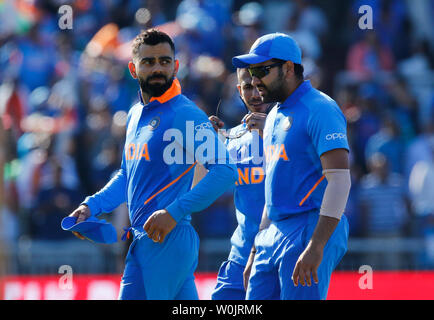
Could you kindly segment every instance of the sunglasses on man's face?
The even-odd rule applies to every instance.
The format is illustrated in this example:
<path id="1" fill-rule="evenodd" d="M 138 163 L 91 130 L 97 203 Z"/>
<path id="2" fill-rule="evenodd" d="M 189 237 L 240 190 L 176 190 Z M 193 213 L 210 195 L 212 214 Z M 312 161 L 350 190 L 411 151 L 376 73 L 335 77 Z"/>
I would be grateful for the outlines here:
<path id="1" fill-rule="evenodd" d="M 252 77 L 256 77 L 260 79 L 264 77 L 270 73 L 271 68 L 282 65 L 286 62 L 278 62 L 270 65 L 254 67 L 249 67 L 248 70 L 251 76 Z"/>

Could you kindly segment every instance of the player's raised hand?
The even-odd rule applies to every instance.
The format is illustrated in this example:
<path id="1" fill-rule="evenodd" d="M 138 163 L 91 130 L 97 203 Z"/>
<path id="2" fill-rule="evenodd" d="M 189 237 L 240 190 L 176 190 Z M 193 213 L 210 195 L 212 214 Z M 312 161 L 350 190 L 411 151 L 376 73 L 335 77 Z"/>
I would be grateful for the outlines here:
<path id="1" fill-rule="evenodd" d="M 213 126 L 214 129 L 217 133 L 218 131 L 218 130 L 223 128 L 224 126 L 224 122 L 220 120 L 221 119 L 214 115 L 213 115 L 209 117 L 209 120 Z"/>
<path id="2" fill-rule="evenodd" d="M 300 283 L 303 287 L 307 284 L 310 288 L 311 284 L 311 277 L 317 285 L 318 283 L 318 279 L 317 270 L 322 260 L 323 254 L 323 248 L 319 248 L 312 246 L 310 242 L 306 248 L 299 257 L 294 269 L 292 277 L 293 282 L 296 287 Z"/>
<path id="3" fill-rule="evenodd" d="M 72 217 L 76 217 L 77 219 L 76 223 L 82 222 L 89 218 L 91 215 L 91 213 L 89 207 L 85 205 L 81 205 L 68 216 Z M 83 236 L 78 232 L 74 231 L 72 233 L 77 237 L 82 240 L 83 240 L 86 238 Z"/>
<path id="4" fill-rule="evenodd" d="M 244 116 L 241 122 L 245 122 L 247 126 L 248 129 L 250 130 L 254 129 L 259 130 L 260 135 L 262 136 L 262 132 L 264 128 L 267 115 L 268 114 L 263 113 L 253 112 Z"/>
<path id="5" fill-rule="evenodd" d="M 176 225 L 177 223 L 170 214 L 167 210 L 163 209 L 164 210 L 158 210 L 151 214 L 152 215 L 148 218 L 143 227 L 147 234 L 149 238 L 156 242 L 163 243 L 164 240 L 168 233 L 170 233 Z"/>

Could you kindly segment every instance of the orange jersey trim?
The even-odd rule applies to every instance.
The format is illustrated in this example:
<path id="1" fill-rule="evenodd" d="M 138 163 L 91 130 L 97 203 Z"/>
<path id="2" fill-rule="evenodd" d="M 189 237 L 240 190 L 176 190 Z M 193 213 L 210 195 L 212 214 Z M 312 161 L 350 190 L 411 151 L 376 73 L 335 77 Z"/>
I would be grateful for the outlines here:
<path id="1" fill-rule="evenodd" d="M 164 187 L 158 191 L 150 197 L 144 202 L 145 205 L 149 202 L 156 196 L 160 193 L 167 189 L 168 188 L 172 185 L 174 184 L 186 174 L 197 164 L 197 161 L 196 161 L 179 176 L 174 180 L 172 181 Z"/>
<path id="2" fill-rule="evenodd" d="M 302 206 L 303 204 L 309 197 L 322 181 L 325 177 L 325 175 L 323 175 L 315 184 L 312 188 L 301 201 L 299 204 L 299 206 Z"/>
<path id="3" fill-rule="evenodd" d="M 150 102 L 155 101 L 155 100 L 162 104 L 168 101 L 178 95 L 181 94 L 181 86 L 178 79 L 176 78 L 175 78 L 171 86 L 164 94 L 159 97 L 151 97 Z"/>

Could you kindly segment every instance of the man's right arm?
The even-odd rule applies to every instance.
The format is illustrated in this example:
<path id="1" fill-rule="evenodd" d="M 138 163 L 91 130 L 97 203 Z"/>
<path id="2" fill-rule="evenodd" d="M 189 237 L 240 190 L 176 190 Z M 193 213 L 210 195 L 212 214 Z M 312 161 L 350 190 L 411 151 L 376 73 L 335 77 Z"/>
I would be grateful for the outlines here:
<path id="1" fill-rule="evenodd" d="M 248 261 L 244 270 L 243 275 L 244 286 L 247 291 L 248 284 L 248 281 L 250 277 L 251 270 L 256 252 L 255 244 L 253 244 L 248 260 Z M 265 204 L 264 207 L 263 212 L 259 228 L 258 233 L 266 229 L 270 226 L 271 222 L 271 221 L 268 217 L 267 212 Z"/>
<path id="2" fill-rule="evenodd" d="M 121 204 L 126 201 L 126 188 L 127 182 L 125 169 L 122 167 L 110 181 L 99 191 L 93 195 L 86 197 L 82 204 L 83 204 L 89 207 L 92 216 L 97 216 L 102 213 L 111 212 Z"/>
<path id="3" fill-rule="evenodd" d="M 68 216 L 73 217 L 77 217 L 77 223 L 84 221 L 91 216 L 97 216 L 102 213 L 106 213 L 111 212 L 127 200 L 126 192 L 127 184 L 125 157 L 125 153 L 123 152 L 121 167 L 105 186 L 99 191 L 93 195 L 86 197 L 84 201 Z M 128 128 L 132 109 L 130 109 L 127 120 L 126 127 Z M 76 232 L 72 233 L 80 239 L 85 239 L 82 235 Z"/>
<path id="4" fill-rule="evenodd" d="M 108 183 L 98 192 L 91 196 L 86 197 L 84 201 L 80 205 L 70 216 L 77 217 L 77 223 L 85 220 L 91 216 L 97 216 L 102 213 L 111 212 L 121 204 L 126 201 L 126 176 L 125 169 L 122 167 Z"/>
<path id="5" fill-rule="evenodd" d="M 91 216 L 96 216 L 102 213 L 113 211 L 116 208 L 122 203 L 126 201 L 126 177 L 124 168 L 122 167 L 110 181 L 99 191 L 93 195 L 88 197 L 81 203 L 79 207 L 72 212 L 69 216 L 72 217 L 77 217 L 77 223 L 87 220 Z M 79 232 L 71 232 L 77 237 L 81 239 L 85 239 Z"/>

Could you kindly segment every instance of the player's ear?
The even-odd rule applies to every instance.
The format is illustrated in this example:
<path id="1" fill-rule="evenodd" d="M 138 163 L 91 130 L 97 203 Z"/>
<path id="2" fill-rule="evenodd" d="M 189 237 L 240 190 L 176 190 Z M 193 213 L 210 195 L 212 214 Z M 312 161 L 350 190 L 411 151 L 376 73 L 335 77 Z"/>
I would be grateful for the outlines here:
<path id="1" fill-rule="evenodd" d="M 128 66 L 131 76 L 135 79 L 137 79 L 136 69 L 134 63 L 131 61 L 129 61 Z"/>
<path id="2" fill-rule="evenodd" d="M 179 69 L 179 60 L 177 59 L 175 59 L 175 65 L 174 72 L 174 76 L 175 78 Z"/>
<path id="3" fill-rule="evenodd" d="M 241 85 L 239 84 L 237 84 L 237 88 L 240 96 L 242 96 L 241 89 Z"/>
<path id="4" fill-rule="evenodd" d="M 284 69 L 286 76 L 294 76 L 295 74 L 295 67 L 293 62 L 291 61 L 286 61 L 286 62 L 283 67 L 286 69 Z"/>

